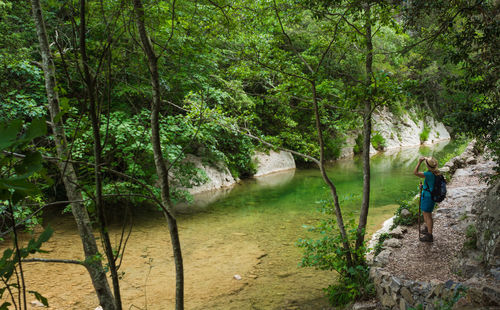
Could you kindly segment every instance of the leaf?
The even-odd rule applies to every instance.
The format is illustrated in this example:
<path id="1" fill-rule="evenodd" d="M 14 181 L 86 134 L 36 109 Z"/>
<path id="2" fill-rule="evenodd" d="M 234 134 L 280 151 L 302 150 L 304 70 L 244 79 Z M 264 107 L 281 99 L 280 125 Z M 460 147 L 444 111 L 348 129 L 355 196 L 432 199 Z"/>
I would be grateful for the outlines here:
<path id="1" fill-rule="evenodd" d="M 35 298 L 39 301 L 46 307 L 48 307 L 49 306 L 47 298 L 46 298 L 39 293 L 38 292 L 29 290 L 28 292 L 32 294 L 34 294 Z"/>
<path id="2" fill-rule="evenodd" d="M 38 152 L 32 152 L 27 154 L 20 164 L 16 166 L 16 172 L 21 175 L 18 175 L 18 178 L 26 178 L 30 176 L 34 173 L 38 171 L 42 168 L 42 157 L 40 153 Z"/>
<path id="3" fill-rule="evenodd" d="M 17 134 L 18 134 L 21 128 L 22 124 L 21 120 L 13 120 L 13 121 L 6 123 L 1 124 L 0 127 L 0 150 L 3 150 L 11 146 L 16 143 Z"/>
<path id="4" fill-rule="evenodd" d="M 11 189 L 18 190 L 25 193 L 33 192 L 37 190 L 37 188 L 32 184 L 28 182 L 25 178 L 20 178 L 16 177 L 14 178 L 4 179 L 0 179 L 0 189 Z"/>
<path id="5" fill-rule="evenodd" d="M 42 243 L 48 241 L 49 239 L 52 235 L 54 231 L 50 226 L 47 226 L 40 236 L 38 238 L 38 242 Z"/>
<path id="6" fill-rule="evenodd" d="M 33 140 L 35 138 L 42 136 L 46 134 L 47 128 L 45 120 L 41 118 L 39 118 L 33 120 L 26 131 L 25 135 L 24 135 L 23 139 L 25 142 L 29 142 Z"/>
<path id="7" fill-rule="evenodd" d="M 8 307 L 12 304 L 8 302 L 4 302 L 1 306 L 0 304 L 0 310 L 8 310 Z"/>

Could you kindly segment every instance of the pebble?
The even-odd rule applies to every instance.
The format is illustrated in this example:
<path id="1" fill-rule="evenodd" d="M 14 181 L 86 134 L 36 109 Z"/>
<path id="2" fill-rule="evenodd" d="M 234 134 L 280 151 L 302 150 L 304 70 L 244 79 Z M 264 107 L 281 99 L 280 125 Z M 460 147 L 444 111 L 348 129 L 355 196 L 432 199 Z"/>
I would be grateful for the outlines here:
<path id="1" fill-rule="evenodd" d="M 243 278 L 239 275 L 237 274 L 232 277 L 236 280 L 240 280 Z"/>
<path id="2" fill-rule="evenodd" d="M 37 300 L 32 301 L 30 302 L 31 304 L 32 305 L 36 307 L 45 307 L 44 304 Z"/>

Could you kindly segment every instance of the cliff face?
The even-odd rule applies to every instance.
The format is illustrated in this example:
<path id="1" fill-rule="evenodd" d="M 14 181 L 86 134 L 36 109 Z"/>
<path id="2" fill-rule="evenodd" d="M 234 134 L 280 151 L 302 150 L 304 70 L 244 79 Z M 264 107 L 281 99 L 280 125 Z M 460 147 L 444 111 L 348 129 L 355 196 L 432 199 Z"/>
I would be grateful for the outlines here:
<path id="1" fill-rule="evenodd" d="M 431 144 L 440 141 L 450 139 L 450 135 L 443 124 L 428 116 L 423 120 L 413 120 L 408 113 L 401 116 L 397 116 L 392 113 L 385 107 L 375 111 L 372 116 L 372 137 L 378 133 L 384 138 L 386 145 L 384 150 L 392 149 L 396 148 L 421 145 L 420 136 L 424 129 L 428 129 L 428 137 L 422 144 Z M 353 155 L 353 149 L 356 144 L 355 141 L 361 130 L 357 130 L 347 134 L 345 146 L 341 151 L 341 158 L 349 157 Z M 370 154 L 375 154 L 377 151 L 371 145 Z"/>

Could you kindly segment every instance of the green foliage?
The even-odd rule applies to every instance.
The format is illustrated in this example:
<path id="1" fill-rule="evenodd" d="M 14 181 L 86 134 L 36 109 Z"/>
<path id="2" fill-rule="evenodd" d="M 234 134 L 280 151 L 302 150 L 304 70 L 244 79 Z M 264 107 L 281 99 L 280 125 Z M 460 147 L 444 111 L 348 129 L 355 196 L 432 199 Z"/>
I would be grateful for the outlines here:
<path id="1" fill-rule="evenodd" d="M 443 165 L 453 158 L 463 153 L 467 147 L 471 140 L 464 137 L 458 137 L 454 140 L 458 142 L 458 145 L 454 151 L 447 154 L 439 159 L 440 164 Z"/>
<path id="2" fill-rule="evenodd" d="M 363 147 L 363 135 L 361 134 L 359 134 L 355 140 L 355 144 L 356 143 L 353 148 L 353 152 L 354 154 L 358 154 L 362 153 Z"/>
<path id="3" fill-rule="evenodd" d="M 377 150 L 382 150 L 387 146 L 385 138 L 379 133 L 377 131 L 371 138 L 371 143 L 373 147 Z"/>
<path id="4" fill-rule="evenodd" d="M 19 251 L 16 249 L 7 248 L 0 259 L 0 276 L 3 280 L 5 285 L 0 291 L 0 299 L 7 290 L 9 292 L 14 289 L 20 290 L 25 288 L 18 287 L 17 282 L 11 277 L 19 271 L 15 270 L 18 268 L 19 260 L 26 259 L 30 254 L 41 253 L 45 253 L 47 252 L 41 249 L 42 245 L 49 240 L 53 233 L 53 229 L 48 226 L 44 230 L 36 239 L 30 239 L 26 247 L 19 248 Z M 31 290 L 27 292 L 34 294 L 36 299 L 38 300 L 48 307 L 48 303 L 47 299 L 37 292 Z M 8 302 L 4 302 L 0 307 L 4 307 L 7 309 L 9 305 Z"/>
<path id="5" fill-rule="evenodd" d="M 465 233 L 466 239 L 464 243 L 464 248 L 469 249 L 477 249 L 477 231 L 475 225 L 471 224 L 466 228 L 466 232 Z"/>
<path id="6" fill-rule="evenodd" d="M 410 226 L 418 222 L 419 207 L 418 202 L 419 204 L 419 198 L 415 196 L 418 195 L 418 192 L 409 192 L 406 199 L 403 199 L 398 202 L 400 206 L 396 211 L 392 227 L 390 228 L 392 229 L 400 225 Z M 400 216 L 403 209 L 410 211 L 410 215 L 406 216 Z"/>
<path id="7" fill-rule="evenodd" d="M 428 140 L 429 135 L 430 131 L 430 128 L 426 125 L 425 124 L 422 133 L 421 131 L 419 138 L 420 136 L 420 142 L 421 144 Z"/>
<path id="8" fill-rule="evenodd" d="M 379 237 L 376 245 L 375 246 L 374 251 L 374 255 L 377 256 L 383 249 L 383 242 L 391 237 L 389 233 L 381 233 Z"/>
<path id="9" fill-rule="evenodd" d="M 46 125 L 44 119 L 35 119 L 29 124 L 23 126 L 22 121 L 16 120 L 0 123 L 0 216 L 5 224 L 14 221 L 20 223 L 24 223 L 26 227 L 30 228 L 39 223 L 39 218 L 32 215 L 35 204 L 29 206 L 19 203 L 27 200 L 34 202 L 41 202 L 39 196 L 42 185 L 40 184 L 41 178 L 44 174 L 42 167 L 42 157 L 40 153 L 29 146 L 33 140 L 46 134 Z M 12 205 L 13 211 L 13 215 L 8 209 L 8 205 Z M 12 153 L 18 154 L 22 158 L 15 157 Z M 2 231 L 8 227 L 1 227 Z M 44 181 L 49 181 L 46 176 Z"/>
<path id="10" fill-rule="evenodd" d="M 25 291 L 27 287 L 18 287 L 18 275 L 21 271 L 18 267 L 20 260 L 25 259 L 31 254 L 44 252 L 41 247 L 51 236 L 53 231 L 49 226 L 35 239 L 30 239 L 26 247 L 19 247 L 17 241 L 16 226 L 34 217 L 29 207 L 24 207 L 19 204 L 40 191 L 34 182 L 34 175 L 42 169 L 42 157 L 40 153 L 27 147 L 34 139 L 46 134 L 46 125 L 44 119 L 36 119 L 23 127 L 22 120 L 16 120 L 0 123 L 0 216 L 9 223 L 11 229 L 14 233 L 14 249 L 7 248 L 0 259 L 0 277 L 5 285 L 0 291 L 0 299 L 7 290 L 11 295 L 14 288 L 21 294 L 21 290 Z M 29 291 L 38 299 L 48 306 L 47 299 L 37 292 Z M 7 309 L 10 303 L 4 302 L 0 307 Z M 15 273 L 17 279 L 11 279 Z M 22 158 L 14 158 L 13 152 L 16 156 Z"/>
<path id="11" fill-rule="evenodd" d="M 335 221 L 332 217 L 334 213 L 332 201 L 324 201 L 322 211 L 327 217 L 320 221 L 316 226 L 308 227 L 308 230 L 319 234 L 320 239 L 299 239 L 298 246 L 304 250 L 301 265 L 303 267 L 313 267 L 323 270 L 334 270 L 338 272 L 339 276 L 336 283 L 325 289 L 331 303 L 336 306 L 340 305 L 344 305 L 352 301 L 367 298 L 374 295 L 374 286 L 369 277 L 369 268 L 364 262 L 364 256 L 367 249 L 363 246 L 358 250 L 354 250 L 357 230 L 353 220 L 349 221 L 346 226 L 348 237 L 347 241 L 351 246 L 353 258 L 359 262 L 356 266 L 352 267 L 347 264 L 346 252 L 343 246 L 344 241 L 339 232 Z"/>

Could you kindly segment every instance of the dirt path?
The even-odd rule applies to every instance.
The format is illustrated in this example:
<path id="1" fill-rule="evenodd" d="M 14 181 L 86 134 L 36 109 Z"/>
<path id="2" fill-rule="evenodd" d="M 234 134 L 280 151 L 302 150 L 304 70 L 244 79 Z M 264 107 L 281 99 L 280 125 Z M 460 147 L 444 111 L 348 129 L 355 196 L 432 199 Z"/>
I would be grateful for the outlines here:
<path id="1" fill-rule="evenodd" d="M 448 189 L 447 198 L 440 204 L 434 214 L 434 243 L 418 242 L 418 226 L 408 227 L 408 233 L 404 235 L 401 248 L 393 249 L 388 264 L 385 268 L 392 274 L 412 280 L 423 281 L 437 281 L 441 282 L 449 280 L 460 281 L 462 277 L 452 271 L 452 262 L 462 249 L 464 244 L 467 226 L 471 223 L 469 219 L 472 211 L 472 204 L 475 199 L 481 199 L 481 191 L 487 188 L 486 180 L 482 177 L 493 173 L 494 163 L 480 157 L 479 163 L 456 171 L 451 182 L 447 185 Z"/>

